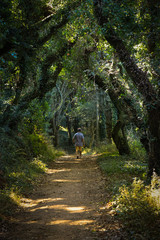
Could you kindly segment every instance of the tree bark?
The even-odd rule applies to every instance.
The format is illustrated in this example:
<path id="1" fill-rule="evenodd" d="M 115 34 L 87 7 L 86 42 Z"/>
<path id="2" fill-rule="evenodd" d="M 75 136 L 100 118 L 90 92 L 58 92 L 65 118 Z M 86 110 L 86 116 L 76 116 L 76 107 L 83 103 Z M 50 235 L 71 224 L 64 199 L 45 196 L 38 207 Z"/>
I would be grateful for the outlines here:
<path id="1" fill-rule="evenodd" d="M 93 144 L 94 146 L 95 138 L 95 122 L 93 119 L 90 124 L 90 133 L 91 139 L 89 144 L 89 148 L 92 148 Z"/>
<path id="2" fill-rule="evenodd" d="M 53 137 L 54 135 L 53 140 L 54 146 L 57 147 L 59 143 L 59 133 L 58 135 L 59 131 L 59 126 L 57 124 L 58 120 L 57 122 L 58 115 L 57 117 L 57 112 L 53 117 Z"/>
<path id="3" fill-rule="evenodd" d="M 99 143 L 99 93 L 97 88 L 96 87 L 95 85 L 96 102 L 96 145 L 100 144 Z"/>
<path id="4" fill-rule="evenodd" d="M 71 147 L 72 143 L 72 135 L 71 126 L 71 122 L 69 117 L 66 113 L 66 122 L 68 130 L 68 143 Z"/>
<path id="5" fill-rule="evenodd" d="M 127 122 L 126 115 L 122 109 L 123 109 L 123 107 L 121 103 L 118 99 L 118 98 L 115 93 L 114 90 L 109 89 L 108 92 L 109 95 L 114 105 L 118 112 L 118 117 L 119 119 L 113 129 L 112 133 L 112 137 L 116 146 L 118 150 L 120 155 L 128 155 L 130 154 L 130 150 L 127 138 L 125 132 L 125 126 Z"/>
<path id="6" fill-rule="evenodd" d="M 150 110 L 148 116 L 148 122 L 149 128 L 148 126 L 149 148 L 149 171 L 148 175 L 151 176 L 153 172 L 153 169 L 160 177 L 160 107 L 158 104 L 155 108 Z"/>
<path id="7" fill-rule="evenodd" d="M 112 112 L 110 107 L 108 105 L 108 108 L 106 110 L 106 126 L 107 138 L 107 142 L 108 144 L 112 144 Z"/>
<path id="8" fill-rule="evenodd" d="M 124 129 L 124 125 L 121 121 L 117 121 L 116 125 L 115 125 L 113 130 L 112 132 L 112 136 L 116 146 L 118 150 L 120 155 L 128 155 L 130 154 L 130 150 L 127 140 Z"/>

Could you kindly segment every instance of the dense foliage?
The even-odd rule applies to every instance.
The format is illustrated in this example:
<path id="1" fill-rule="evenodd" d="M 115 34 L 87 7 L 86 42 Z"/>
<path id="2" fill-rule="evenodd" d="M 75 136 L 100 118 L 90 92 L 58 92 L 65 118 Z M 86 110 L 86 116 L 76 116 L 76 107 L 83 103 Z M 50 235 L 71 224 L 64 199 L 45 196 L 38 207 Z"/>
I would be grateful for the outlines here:
<path id="1" fill-rule="evenodd" d="M 38 167 L 43 172 L 45 162 L 54 158 L 56 150 L 48 146 L 48 142 L 56 147 L 72 147 L 72 136 L 80 125 L 86 137 L 86 146 L 91 147 L 114 143 L 120 155 L 130 155 L 134 153 L 137 145 L 144 152 L 148 162 L 145 171 L 151 179 L 154 170 L 160 176 L 160 102 L 159 98 L 160 74 L 159 64 L 160 56 L 160 5 L 159 1 L 139 0 L 134 1 L 124 0 L 119 1 L 113 0 L 67 0 L 63 1 L 57 0 L 17 0 L 11 1 L 5 0 L 1 3 L 0 14 L 0 142 L 0 162 L 1 188 L 5 190 L 8 186 L 15 191 L 18 184 L 20 193 L 26 181 L 32 182 L 30 171 Z M 26 169 L 21 173 L 18 169 Z M 30 170 L 27 165 L 32 165 Z"/>

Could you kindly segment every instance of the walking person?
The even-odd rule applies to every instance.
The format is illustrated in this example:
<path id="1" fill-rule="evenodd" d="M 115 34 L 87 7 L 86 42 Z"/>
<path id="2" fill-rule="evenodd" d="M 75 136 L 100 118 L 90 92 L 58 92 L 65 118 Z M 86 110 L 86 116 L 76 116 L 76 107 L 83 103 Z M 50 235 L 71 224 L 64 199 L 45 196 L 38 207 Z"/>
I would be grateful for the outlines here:
<path id="1" fill-rule="evenodd" d="M 82 151 L 82 146 L 83 148 L 85 144 L 84 137 L 83 133 L 81 132 L 81 128 L 78 128 L 78 129 L 77 133 L 74 134 L 73 139 L 73 143 L 75 143 L 76 152 L 77 158 L 78 160 L 79 156 L 81 159 Z M 78 153 L 79 151 L 79 155 Z"/>

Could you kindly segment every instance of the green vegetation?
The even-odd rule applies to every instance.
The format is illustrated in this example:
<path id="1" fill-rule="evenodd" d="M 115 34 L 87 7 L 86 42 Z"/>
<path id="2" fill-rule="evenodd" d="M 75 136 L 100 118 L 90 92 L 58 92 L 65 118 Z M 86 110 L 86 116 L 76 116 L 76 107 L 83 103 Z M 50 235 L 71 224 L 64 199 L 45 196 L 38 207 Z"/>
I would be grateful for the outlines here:
<path id="1" fill-rule="evenodd" d="M 40 132 L 35 131 L 31 134 L 27 134 L 16 136 L 13 141 L 13 136 L 1 134 L 0 138 L 4 140 L 1 143 L 1 152 L 3 153 L 1 159 L 1 167 L 4 171 L 1 171 L 1 178 L 0 203 L 1 206 L 0 211 L 0 216 L 5 215 L 9 215 L 13 213 L 19 203 L 20 198 L 23 196 L 28 196 L 33 190 L 39 182 L 43 180 L 43 176 L 49 164 L 53 162 L 55 158 L 64 154 L 62 151 L 57 150 L 52 146 L 50 141 Z"/>
<path id="2" fill-rule="evenodd" d="M 144 238 L 156 240 L 160 233 L 159 229 L 160 211 L 160 204 L 157 199 L 158 199 L 158 196 L 153 196 L 152 194 L 154 190 L 155 187 L 158 189 L 160 186 L 154 186 L 153 186 L 155 182 L 155 177 L 154 176 L 150 185 L 146 186 L 143 181 L 136 179 L 133 182 L 130 187 L 123 186 L 119 189 L 120 193 L 117 196 L 114 203 L 113 208 L 115 205 L 115 210 L 117 214 L 122 220 L 124 224 L 128 229 L 132 235 L 131 239 L 135 239 L 135 236 L 138 236 L 138 234 Z M 159 182 L 157 181 L 156 181 L 157 184 Z"/>
<path id="3" fill-rule="evenodd" d="M 160 73 L 159 63 L 160 59 L 160 2 L 156 0 L 152 2 L 148 0 L 139 0 L 135 1 L 123 0 L 119 1 L 115 0 L 66 0 L 62 1 L 56 0 L 5 0 L 1 3 L 0 14 L 0 146 L 0 173 L 1 203 L 12 203 L 20 195 L 30 191 L 35 180 L 43 172 L 47 166 L 59 153 L 57 148 L 73 148 L 72 139 L 73 134 L 81 127 L 85 136 L 86 146 L 91 149 L 101 145 L 115 143 L 109 147 L 109 152 L 100 148 L 99 152 L 104 152 L 99 160 L 102 168 L 107 174 L 111 181 L 108 187 L 114 195 L 122 185 L 131 186 L 134 178 L 137 177 L 146 182 L 150 180 L 154 171 L 160 176 Z"/>
<path id="4" fill-rule="evenodd" d="M 72 133 L 76 131 L 77 127 L 81 126 L 86 137 L 86 143 L 88 147 L 96 147 L 101 141 L 114 142 L 120 155 L 130 154 L 129 135 L 135 133 L 143 145 L 149 157 L 148 166 L 148 176 L 152 177 L 153 169 L 160 175 L 160 138 L 159 134 L 160 114 L 159 87 L 160 83 L 159 56 L 160 49 L 159 38 L 160 33 L 159 20 L 160 7 L 159 1 L 155 0 L 152 4 L 147 0 L 140 1 L 90 0 L 83 1 L 77 0 L 67 0 L 63 1 L 55 0 L 37 0 L 33 2 L 29 0 L 18 0 L 12 1 L 4 0 L 0 10 L 0 24 L 1 35 L 0 42 L 0 91 L 1 95 L 0 106 L 0 126 L 4 132 L 12 131 L 20 131 L 20 126 L 25 118 L 29 118 L 34 130 L 33 122 L 42 115 L 42 123 L 45 123 L 45 133 L 51 137 L 54 146 L 71 145 Z M 67 134 L 62 133 L 61 127 L 67 129 Z"/>
<path id="5" fill-rule="evenodd" d="M 142 148 L 136 148 L 136 156 L 134 153 L 130 156 L 119 156 L 113 144 L 109 146 L 102 146 L 99 150 L 101 153 L 98 159 L 98 162 L 102 170 L 107 176 L 107 191 L 109 191 L 111 195 L 111 199 L 110 199 L 112 207 L 112 212 L 114 212 L 114 217 L 120 219 L 124 225 L 125 228 L 128 232 L 129 239 L 151 239 L 156 240 L 160 233 L 158 229 L 160 218 L 160 201 L 159 197 L 160 189 L 160 180 L 158 176 L 154 173 L 150 184 L 148 183 L 146 174 L 147 170 L 146 153 L 145 155 Z M 134 141 L 134 145 L 139 146 L 139 144 Z"/>

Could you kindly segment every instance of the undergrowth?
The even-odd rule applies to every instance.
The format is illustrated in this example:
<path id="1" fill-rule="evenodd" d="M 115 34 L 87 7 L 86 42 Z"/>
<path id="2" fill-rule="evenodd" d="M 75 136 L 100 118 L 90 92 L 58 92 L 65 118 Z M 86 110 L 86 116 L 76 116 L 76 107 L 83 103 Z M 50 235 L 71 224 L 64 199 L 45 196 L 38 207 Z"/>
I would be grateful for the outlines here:
<path id="1" fill-rule="evenodd" d="M 1 152 L 0 159 L 0 176 L 3 184 L 0 184 L 0 218 L 3 218 L 3 216 L 7 216 L 12 214 L 19 204 L 19 201 L 22 196 L 26 196 L 32 192 L 34 187 L 41 181 L 44 174 L 49 164 L 54 161 L 55 158 L 63 154 L 63 152 L 55 149 L 52 145 L 48 138 L 40 132 L 36 131 L 30 133 L 26 130 L 22 135 L 20 131 L 17 135 L 11 133 L 7 134 L 1 131 L 0 138 L 1 136 L 0 151 Z"/>
<path id="2" fill-rule="evenodd" d="M 102 170 L 107 176 L 107 189 L 110 193 L 111 197 L 109 206 L 112 206 L 112 211 L 115 215 L 115 218 L 119 218 L 128 232 L 128 239 L 135 240 L 143 239 L 148 240 L 157 240 L 158 235 L 160 235 L 159 220 L 160 222 L 160 180 L 154 173 L 152 180 L 150 184 L 148 184 L 147 177 L 147 169 L 148 171 L 146 156 L 144 150 L 134 143 L 136 147 L 130 156 L 119 156 L 119 155 L 114 145 L 105 146 L 101 146 L 97 152 L 101 153 L 98 159 L 99 164 Z"/>

